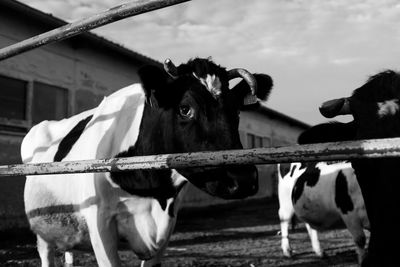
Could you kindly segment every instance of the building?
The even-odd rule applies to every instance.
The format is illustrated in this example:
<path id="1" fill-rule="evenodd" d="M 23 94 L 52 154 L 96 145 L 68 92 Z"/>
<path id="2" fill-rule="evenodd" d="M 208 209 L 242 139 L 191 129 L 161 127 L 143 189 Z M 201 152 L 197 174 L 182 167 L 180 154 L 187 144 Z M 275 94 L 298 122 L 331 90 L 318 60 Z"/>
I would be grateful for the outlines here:
<path id="1" fill-rule="evenodd" d="M 85 33 L 62 42 L 45 46 L 0 62 L 0 165 L 20 163 L 20 144 L 27 131 L 35 124 L 45 119 L 61 119 L 98 105 L 103 97 L 126 85 L 139 81 L 136 72 L 142 64 L 161 64 L 158 62 L 91 33 Z M 294 143 L 299 132 L 308 126 L 262 105 L 258 111 L 244 112 L 240 128 L 244 142 L 248 147 Z M 4 47 L 25 39 L 64 25 L 64 21 L 12 0 L 1 0 L 0 5 L 0 47 Z M 0 230 L 4 229 L 26 227 L 26 222 L 23 206 L 23 193 L 24 177 L 1 177 L 2 183 L 0 190 Z M 220 203 L 210 197 L 195 192 L 185 199 L 188 206 Z M 269 196 L 274 194 L 273 181 L 266 178 L 266 182 L 261 187 L 263 191 L 259 196 Z M 271 166 L 260 167 L 262 177 L 267 177 L 269 173 L 274 173 Z"/>

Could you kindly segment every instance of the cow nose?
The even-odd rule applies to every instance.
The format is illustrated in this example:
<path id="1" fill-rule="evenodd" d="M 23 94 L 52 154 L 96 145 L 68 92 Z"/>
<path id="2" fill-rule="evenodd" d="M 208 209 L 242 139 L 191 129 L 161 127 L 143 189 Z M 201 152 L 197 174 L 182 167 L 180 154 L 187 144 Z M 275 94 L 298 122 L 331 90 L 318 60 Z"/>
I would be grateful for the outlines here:
<path id="1" fill-rule="evenodd" d="M 232 182 L 231 186 L 229 186 L 229 191 L 233 198 L 243 198 L 254 195 L 258 192 L 258 172 L 256 166 L 239 166 L 241 167 L 236 167 L 232 170 L 227 170 L 227 176 Z"/>

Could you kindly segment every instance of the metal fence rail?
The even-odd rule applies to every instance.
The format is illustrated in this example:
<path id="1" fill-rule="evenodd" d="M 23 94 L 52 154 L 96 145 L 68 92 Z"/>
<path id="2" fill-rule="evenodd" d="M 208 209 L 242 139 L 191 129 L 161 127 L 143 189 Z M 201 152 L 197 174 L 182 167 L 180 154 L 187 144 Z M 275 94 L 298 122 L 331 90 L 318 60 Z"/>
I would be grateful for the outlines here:
<path id="1" fill-rule="evenodd" d="M 160 169 L 173 168 L 177 169 L 195 167 L 204 167 L 233 165 L 256 164 L 269 164 L 302 161 L 319 161 L 340 160 L 360 158 L 381 158 L 400 157 L 400 138 L 394 138 L 392 139 L 381 139 L 341 142 L 324 143 L 307 145 L 301 145 L 271 148 L 264 148 L 207 152 L 156 155 L 125 158 L 114 158 L 110 159 L 77 161 L 30 164 L 20 164 L 0 166 L 0 176 L 36 175 L 43 174 L 57 174 L 101 172 L 127 171 L 141 169 Z"/>
<path id="2" fill-rule="evenodd" d="M 191 0 L 139 0 L 120 5 L 103 12 L 81 20 L 63 26 L 50 31 L 25 40 L 4 48 L 0 49 L 0 60 L 8 58 L 22 53 L 47 44 L 63 40 L 101 26 L 129 17 L 170 6 L 190 1 Z"/>

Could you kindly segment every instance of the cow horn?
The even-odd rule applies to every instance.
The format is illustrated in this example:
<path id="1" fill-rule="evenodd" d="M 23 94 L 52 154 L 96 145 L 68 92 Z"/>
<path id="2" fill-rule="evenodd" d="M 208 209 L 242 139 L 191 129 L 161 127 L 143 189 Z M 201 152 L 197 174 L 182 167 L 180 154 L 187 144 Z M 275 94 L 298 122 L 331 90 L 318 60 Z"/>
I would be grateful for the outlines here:
<path id="1" fill-rule="evenodd" d="M 246 81 L 250 88 L 250 94 L 246 95 L 243 101 L 244 106 L 245 105 L 249 105 L 257 103 L 257 95 L 256 97 L 257 89 L 257 82 L 253 75 L 248 71 L 244 69 L 240 68 L 236 68 L 228 71 L 228 79 L 230 80 L 236 78 L 242 78 Z"/>
<path id="2" fill-rule="evenodd" d="M 327 101 L 322 104 L 319 108 L 320 112 L 324 117 L 328 118 L 332 118 L 337 116 L 338 115 L 342 115 L 351 114 L 350 104 L 348 98 L 339 98 L 341 99 L 336 99 Z"/>
<path id="3" fill-rule="evenodd" d="M 163 65 L 164 67 L 164 69 L 168 74 L 170 76 L 174 79 L 176 79 L 178 76 L 178 72 L 176 67 L 172 61 L 169 58 L 165 60 Z"/>

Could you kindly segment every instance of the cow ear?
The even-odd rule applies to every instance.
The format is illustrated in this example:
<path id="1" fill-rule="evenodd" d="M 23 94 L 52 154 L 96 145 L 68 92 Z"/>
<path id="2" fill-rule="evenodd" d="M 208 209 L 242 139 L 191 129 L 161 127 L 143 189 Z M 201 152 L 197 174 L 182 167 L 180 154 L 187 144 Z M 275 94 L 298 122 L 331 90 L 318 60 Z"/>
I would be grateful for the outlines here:
<path id="1" fill-rule="evenodd" d="M 142 67 L 138 70 L 138 74 L 140 78 L 141 82 L 146 94 L 147 98 L 151 98 L 152 94 L 157 101 L 159 106 L 163 96 L 159 96 L 163 93 L 162 92 L 166 90 L 166 88 L 168 81 L 168 77 L 164 70 L 156 66 L 152 65 L 147 65 Z"/>
<path id="2" fill-rule="evenodd" d="M 267 100 L 269 96 L 273 86 L 273 81 L 271 77 L 269 75 L 265 74 L 253 74 L 257 82 L 257 92 L 256 94 L 258 99 L 263 100 Z M 231 91 L 234 95 L 237 100 L 241 103 L 243 102 L 244 97 L 250 93 L 250 88 L 246 81 L 242 80 L 236 85 L 231 89 Z M 244 106 L 241 107 L 244 108 Z"/>
<path id="3" fill-rule="evenodd" d="M 356 125 L 354 121 L 348 123 L 332 122 L 320 124 L 312 127 L 301 133 L 298 139 L 298 144 L 306 144 L 319 143 L 330 142 L 347 141 L 354 140 L 356 135 Z"/>

